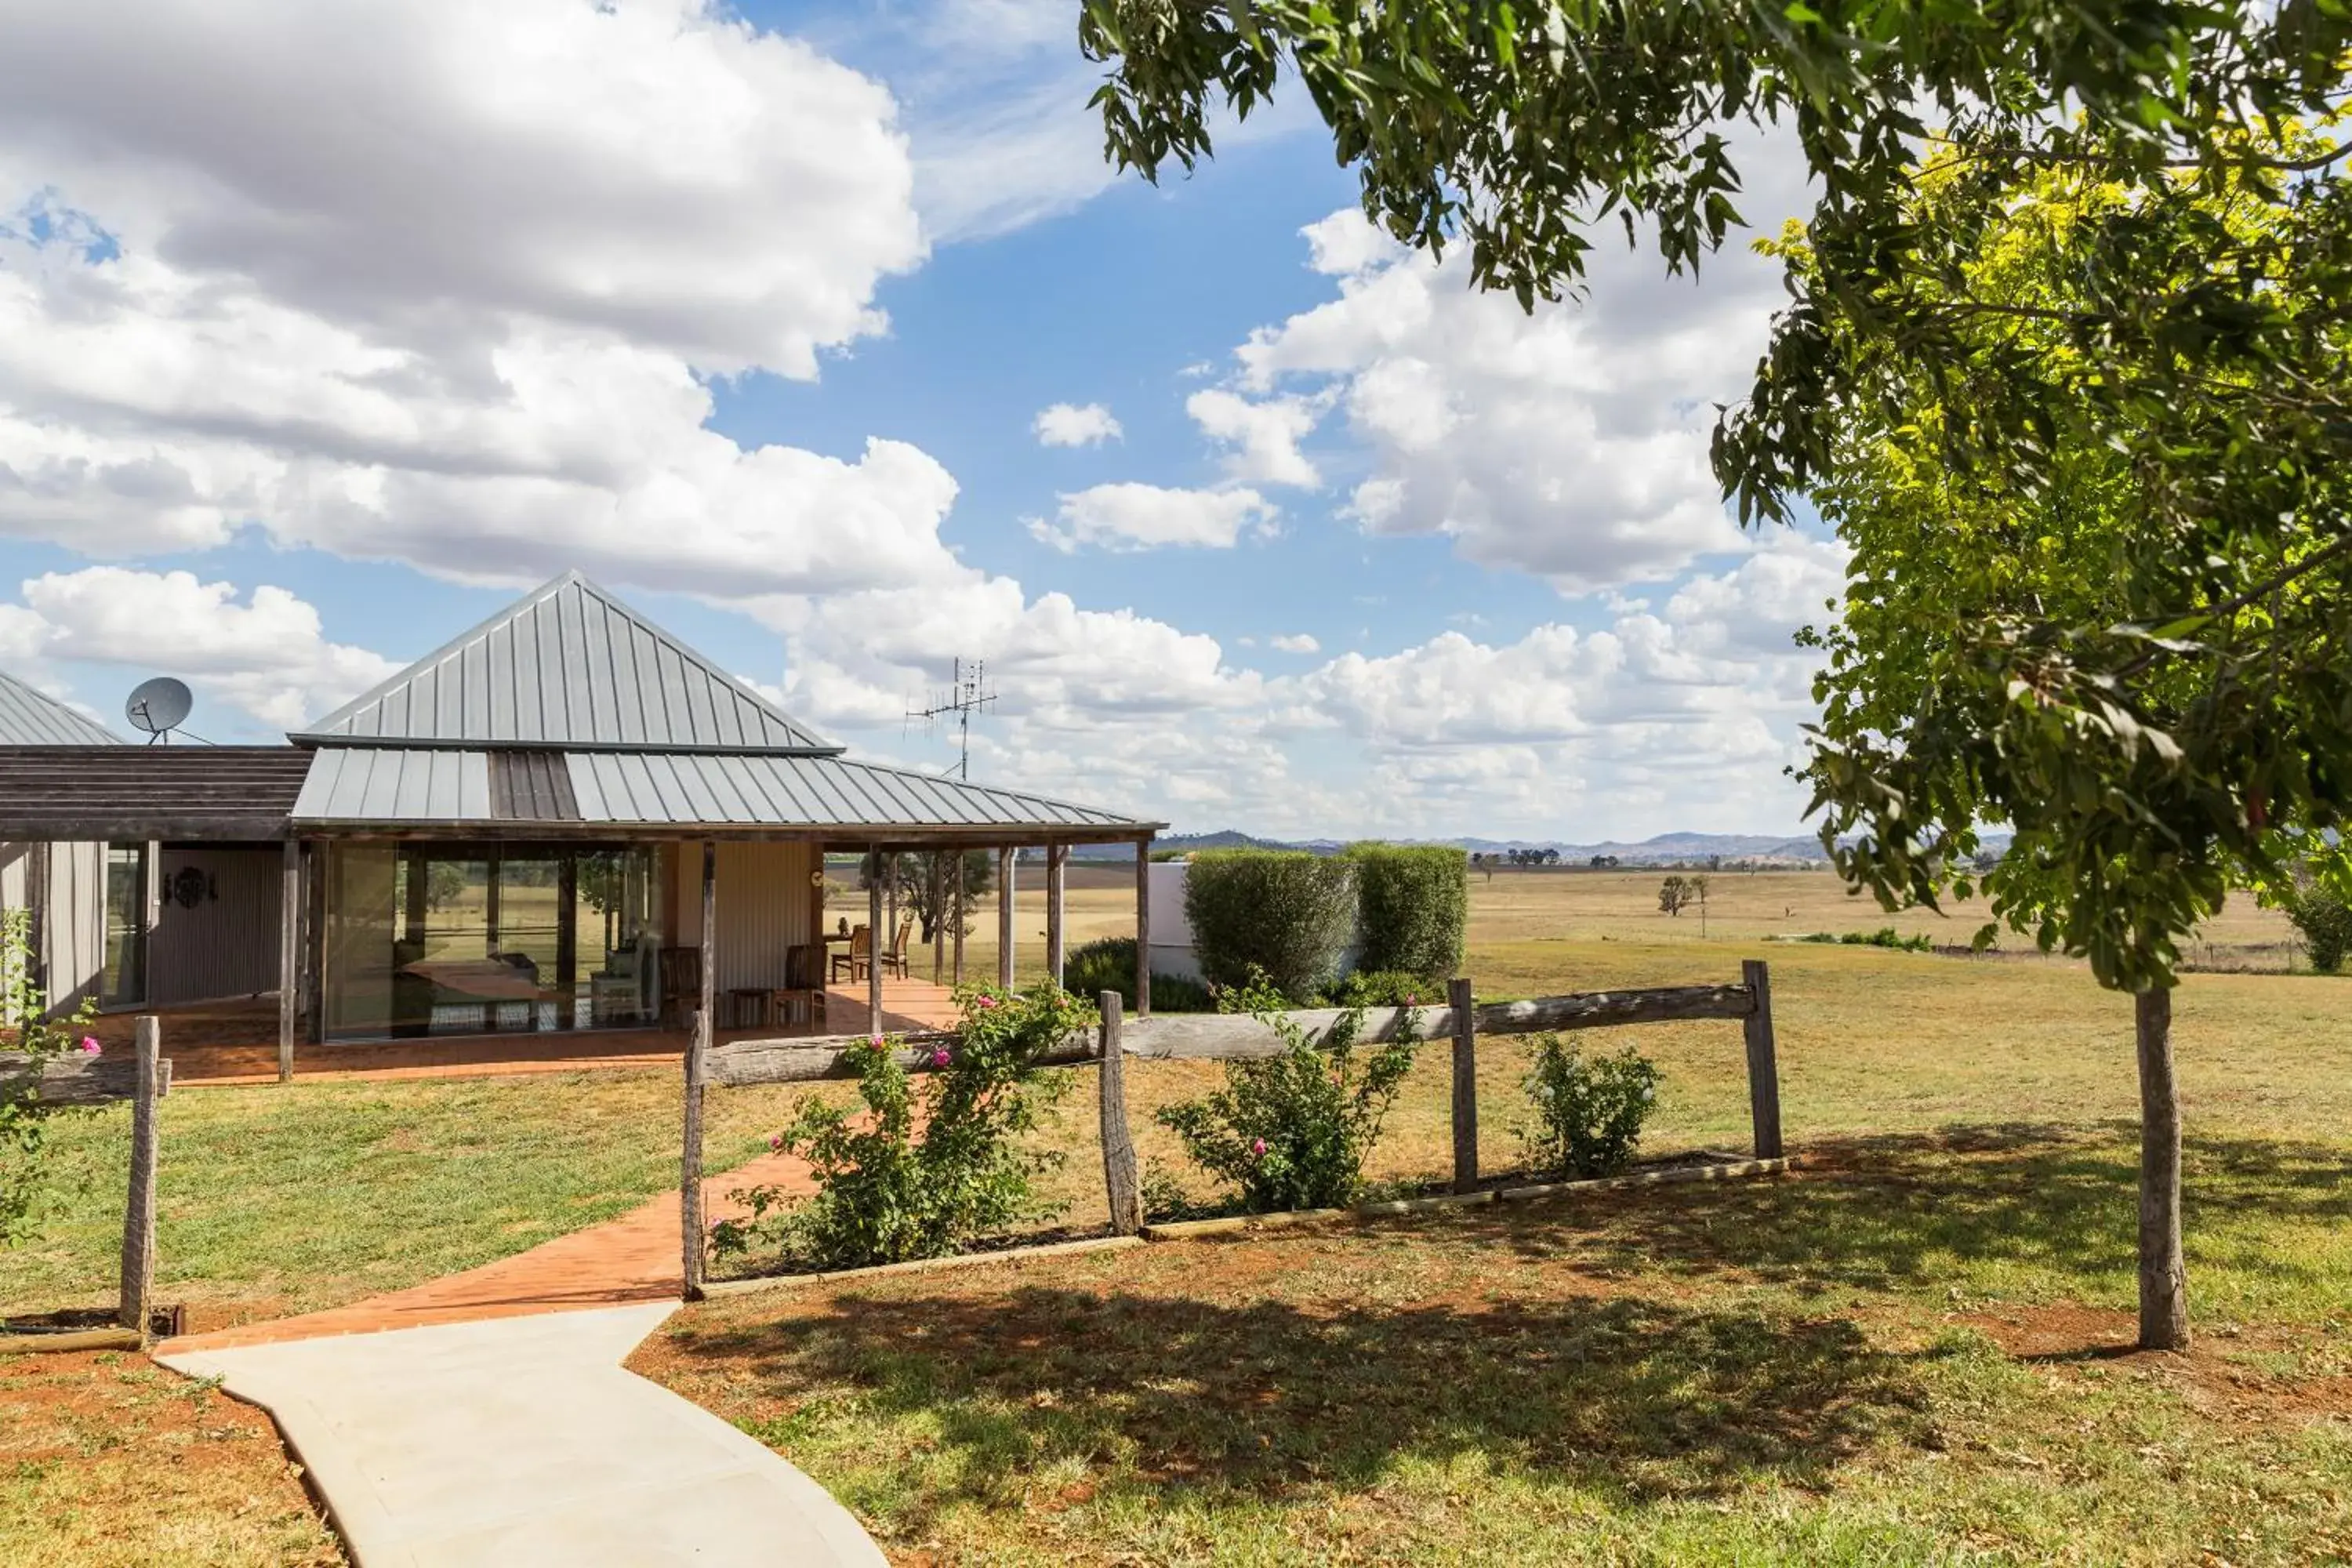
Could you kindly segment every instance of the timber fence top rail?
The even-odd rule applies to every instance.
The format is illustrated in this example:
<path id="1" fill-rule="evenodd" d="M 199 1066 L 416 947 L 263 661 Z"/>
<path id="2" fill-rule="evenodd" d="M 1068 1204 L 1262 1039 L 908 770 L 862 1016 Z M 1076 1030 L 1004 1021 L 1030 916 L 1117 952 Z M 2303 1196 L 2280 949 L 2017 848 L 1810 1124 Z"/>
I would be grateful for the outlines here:
<path id="1" fill-rule="evenodd" d="M 1475 1005 L 1470 1012 L 1473 1034 L 1507 1035 L 1691 1020 L 1745 1020 L 1756 1011 L 1756 994 L 1747 984 L 1717 984 L 1596 992 Z M 1277 1056 L 1285 1046 L 1269 1024 L 1247 1014 L 1177 1014 L 1123 1019 L 1119 1035 L 1124 1055 L 1143 1058 L 1233 1059 Z M 709 1081 L 726 1086 L 856 1076 L 848 1054 L 871 1037 L 862 1033 L 832 1037 L 736 1040 L 707 1048 L 705 1059 Z M 1456 1030 L 1453 1008 L 1444 1005 L 1364 1008 L 1359 1043 L 1391 1041 L 1410 1023 L 1423 1042 L 1448 1041 Z M 891 1037 L 902 1048 L 899 1060 L 911 1070 L 928 1070 L 930 1047 L 955 1039 L 953 1030 L 929 1030 Z M 1094 1059 L 1098 1052 L 1093 1030 L 1079 1030 L 1038 1058 L 1042 1065 L 1071 1065 Z M 1284 1015 L 1311 1039 L 1323 1039 L 1349 1009 L 1298 1009 Z"/>
<path id="2" fill-rule="evenodd" d="M 98 1057 L 74 1052 L 47 1059 L 42 1065 L 37 1102 L 42 1106 L 96 1105 L 131 1100 L 137 1094 L 137 1057 L 135 1049 L 126 1048 Z M 0 1053 L 0 1085 L 16 1085 L 26 1078 L 31 1058 L 21 1053 Z M 169 1092 L 170 1063 L 167 1058 L 158 1062 L 157 1093 Z"/>

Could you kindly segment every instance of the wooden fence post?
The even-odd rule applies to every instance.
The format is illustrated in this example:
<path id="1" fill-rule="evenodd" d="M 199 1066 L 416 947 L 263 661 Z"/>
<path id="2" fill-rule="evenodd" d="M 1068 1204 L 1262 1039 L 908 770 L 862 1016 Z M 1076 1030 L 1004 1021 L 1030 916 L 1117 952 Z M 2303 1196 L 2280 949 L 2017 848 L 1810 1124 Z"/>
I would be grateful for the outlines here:
<path id="1" fill-rule="evenodd" d="M 710 1038 L 711 1013 L 698 1007 L 695 1014 L 684 1066 L 684 1101 L 680 1191 L 682 1264 L 682 1297 L 688 1300 L 701 1300 L 704 1270 L 704 1228 L 702 1196 L 703 1129 L 702 1123 L 707 1048 Z"/>
<path id="2" fill-rule="evenodd" d="M 1099 1079 L 1099 1126 L 1110 1227 L 1115 1235 L 1134 1235 L 1141 1228 L 1142 1216 L 1138 1161 L 1128 1121 L 1124 1083 L 1124 1054 L 1121 1040 L 1121 994 L 1116 991 L 1104 991 L 1098 999 L 1101 1013 Z"/>
<path id="3" fill-rule="evenodd" d="M 159 1099 L 166 1082 L 160 1066 L 160 1022 L 154 1016 L 141 1016 L 134 1023 L 135 1080 L 129 1186 L 122 1246 L 118 1322 L 145 1337 L 151 1320 L 155 1264 L 156 1178 Z"/>
<path id="4" fill-rule="evenodd" d="M 1754 1155 L 1759 1159 L 1776 1159 L 1783 1156 L 1780 1096 L 1768 967 L 1764 960 L 1743 961 L 1743 981 L 1752 995 L 1752 1008 L 1744 1020 L 1751 1107 Z"/>
<path id="5" fill-rule="evenodd" d="M 1454 1152 L 1454 1190 L 1459 1194 L 1475 1190 L 1478 1180 L 1477 1113 L 1473 987 L 1470 979 L 1456 977 L 1449 983 L 1449 1001 L 1454 1029 L 1452 1057 L 1452 1121 Z"/>

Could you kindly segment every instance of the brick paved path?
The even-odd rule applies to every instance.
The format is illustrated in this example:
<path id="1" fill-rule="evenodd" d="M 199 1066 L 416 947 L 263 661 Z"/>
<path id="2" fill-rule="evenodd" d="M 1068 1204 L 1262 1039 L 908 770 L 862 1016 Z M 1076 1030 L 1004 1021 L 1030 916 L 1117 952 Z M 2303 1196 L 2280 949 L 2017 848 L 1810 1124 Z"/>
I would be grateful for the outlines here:
<path id="1" fill-rule="evenodd" d="M 677 1298 L 683 1281 L 678 1199 L 675 1192 L 656 1196 L 618 1219 L 564 1236 L 506 1259 L 340 1308 L 169 1341 L 161 1350 L 168 1353 L 236 1347 Z M 815 1190 L 806 1163 L 793 1155 L 772 1154 L 705 1180 L 707 1218 L 741 1217 L 744 1211 L 726 1194 L 750 1185 L 771 1184 L 810 1193 Z"/>

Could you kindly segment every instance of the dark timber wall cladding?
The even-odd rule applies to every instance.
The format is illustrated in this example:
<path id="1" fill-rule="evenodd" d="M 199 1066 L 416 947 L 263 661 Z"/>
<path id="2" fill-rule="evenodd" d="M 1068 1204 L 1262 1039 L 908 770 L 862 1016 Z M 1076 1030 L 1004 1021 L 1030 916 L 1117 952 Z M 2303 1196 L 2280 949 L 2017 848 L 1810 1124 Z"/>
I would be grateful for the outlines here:
<path id="1" fill-rule="evenodd" d="M 149 1003 L 159 1005 L 253 994 L 278 988 L 281 850 L 277 845 L 251 847 L 164 846 L 161 852 L 159 913 L 149 948 Z"/>

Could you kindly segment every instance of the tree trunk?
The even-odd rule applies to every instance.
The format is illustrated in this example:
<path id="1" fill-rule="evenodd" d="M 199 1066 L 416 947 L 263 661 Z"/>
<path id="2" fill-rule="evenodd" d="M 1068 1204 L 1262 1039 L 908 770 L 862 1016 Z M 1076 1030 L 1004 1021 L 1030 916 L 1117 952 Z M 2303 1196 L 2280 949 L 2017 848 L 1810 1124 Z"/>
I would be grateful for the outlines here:
<path id="1" fill-rule="evenodd" d="M 2180 1219 L 2181 1164 L 2180 1116 L 2170 1037 L 2171 992 L 2158 986 L 2136 994 L 2136 1016 L 2142 1117 L 2138 1247 L 2139 1346 L 2145 1350 L 2186 1350 L 2190 1344 Z"/>

